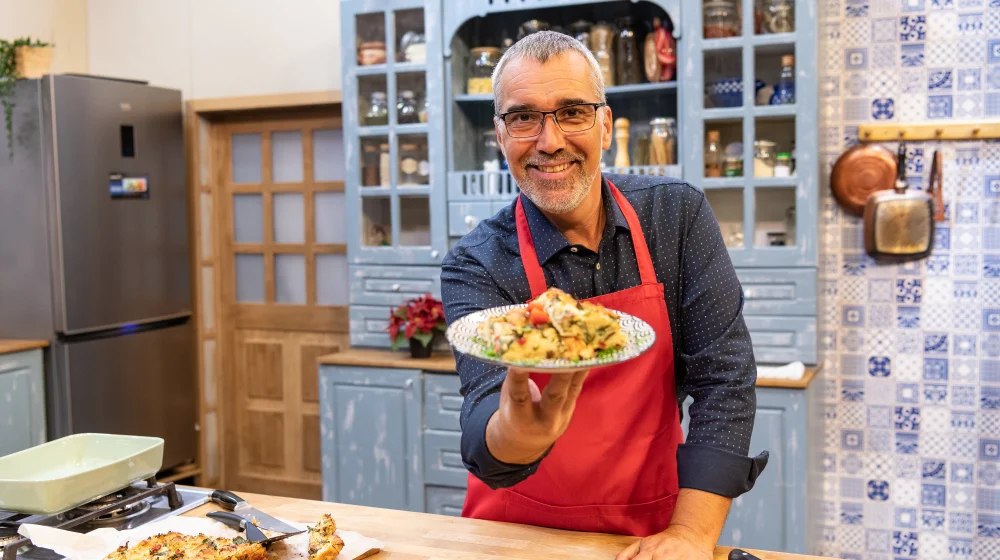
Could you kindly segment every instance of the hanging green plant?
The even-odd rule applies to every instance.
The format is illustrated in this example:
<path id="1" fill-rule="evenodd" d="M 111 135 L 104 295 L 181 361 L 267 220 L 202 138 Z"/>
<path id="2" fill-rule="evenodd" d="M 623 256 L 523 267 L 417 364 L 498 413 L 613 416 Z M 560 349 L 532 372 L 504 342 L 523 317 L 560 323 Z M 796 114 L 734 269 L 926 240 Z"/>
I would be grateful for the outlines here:
<path id="1" fill-rule="evenodd" d="M 14 103 L 13 99 L 17 75 L 16 52 L 19 47 L 48 47 L 53 46 L 37 39 L 33 41 L 30 37 L 24 37 L 9 41 L 0 39 L 0 104 L 3 108 L 6 133 L 10 159 L 13 159 L 13 115 Z"/>

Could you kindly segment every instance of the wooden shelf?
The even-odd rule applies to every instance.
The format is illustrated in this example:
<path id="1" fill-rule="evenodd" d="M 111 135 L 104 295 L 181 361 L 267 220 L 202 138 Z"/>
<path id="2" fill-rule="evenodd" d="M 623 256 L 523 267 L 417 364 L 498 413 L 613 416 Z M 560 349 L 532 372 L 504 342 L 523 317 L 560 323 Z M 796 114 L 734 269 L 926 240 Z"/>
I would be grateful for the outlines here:
<path id="1" fill-rule="evenodd" d="M 757 387 L 766 387 L 795 389 L 803 389 L 808 388 L 810 384 L 820 371 L 821 367 L 807 367 L 802 378 L 798 379 L 763 378 L 757 377 L 756 384 Z"/>
<path id="2" fill-rule="evenodd" d="M 391 368 L 414 369 L 436 371 L 455 372 L 456 368 L 454 356 L 450 353 L 436 353 L 426 359 L 411 358 L 408 351 L 357 349 L 353 348 L 346 350 L 318 357 L 318 364 L 359 366 L 385 368 Z"/>
<path id="3" fill-rule="evenodd" d="M 0 340 L 0 354 L 10 353 L 37 349 L 41 348 L 45 348 L 49 346 L 49 342 L 44 340 Z"/>

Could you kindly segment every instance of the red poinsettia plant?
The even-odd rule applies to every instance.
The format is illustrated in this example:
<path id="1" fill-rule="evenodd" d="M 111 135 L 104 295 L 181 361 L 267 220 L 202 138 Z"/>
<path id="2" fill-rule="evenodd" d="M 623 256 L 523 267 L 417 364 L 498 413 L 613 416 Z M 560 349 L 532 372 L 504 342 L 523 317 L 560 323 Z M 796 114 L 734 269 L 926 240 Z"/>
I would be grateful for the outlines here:
<path id="1" fill-rule="evenodd" d="M 446 329 L 446 325 L 442 302 L 434 298 L 429 293 L 418 298 L 409 300 L 394 310 L 390 318 L 389 332 L 393 349 L 395 349 L 406 340 L 413 339 L 420 341 L 423 346 L 427 347 L 433 340 L 437 332 L 443 333 Z"/>

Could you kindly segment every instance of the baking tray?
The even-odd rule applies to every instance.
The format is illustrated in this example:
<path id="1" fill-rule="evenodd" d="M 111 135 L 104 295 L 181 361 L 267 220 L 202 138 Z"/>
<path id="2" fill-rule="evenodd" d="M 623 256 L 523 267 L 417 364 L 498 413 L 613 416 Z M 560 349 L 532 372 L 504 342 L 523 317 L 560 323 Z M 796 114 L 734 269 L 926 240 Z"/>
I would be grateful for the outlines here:
<path id="1" fill-rule="evenodd" d="M 164 439 L 151 437 L 85 433 L 68 436 L 0 458 L 0 510 L 39 515 L 53 515 L 64 512 L 116 491 L 134 482 L 154 476 L 162 466 Z"/>

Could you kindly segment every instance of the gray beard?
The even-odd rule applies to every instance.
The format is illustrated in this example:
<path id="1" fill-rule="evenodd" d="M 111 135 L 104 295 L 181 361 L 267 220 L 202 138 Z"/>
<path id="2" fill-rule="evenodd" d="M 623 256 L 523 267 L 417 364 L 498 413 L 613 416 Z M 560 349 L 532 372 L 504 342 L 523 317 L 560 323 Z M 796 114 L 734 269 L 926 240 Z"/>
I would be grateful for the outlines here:
<path id="1" fill-rule="evenodd" d="M 578 167 L 579 172 L 568 180 L 571 185 L 571 191 L 568 196 L 552 197 L 544 181 L 534 182 L 528 175 L 529 171 L 525 168 L 525 181 L 519 185 L 520 190 L 542 211 L 554 214 L 563 214 L 576 209 L 588 195 L 590 188 L 593 183 L 594 177 L 587 177 L 582 165 Z"/>

